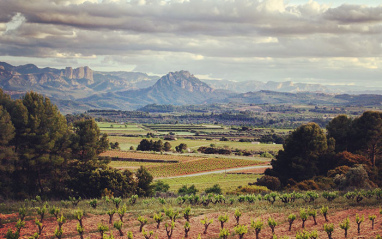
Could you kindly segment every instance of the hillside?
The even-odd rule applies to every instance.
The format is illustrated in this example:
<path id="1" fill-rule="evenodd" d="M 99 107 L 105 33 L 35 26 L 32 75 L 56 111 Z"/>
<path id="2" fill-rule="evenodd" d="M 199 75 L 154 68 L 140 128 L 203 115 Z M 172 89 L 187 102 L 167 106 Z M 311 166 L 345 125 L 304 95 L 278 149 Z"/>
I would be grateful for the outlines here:
<path id="1" fill-rule="evenodd" d="M 180 71 L 178 72 L 171 72 L 161 78 L 152 86 L 144 89 L 123 91 L 111 93 L 93 95 L 89 97 L 81 99 L 80 100 L 85 103 L 94 103 L 96 102 L 99 107 L 103 107 L 115 109 L 136 109 L 144 106 L 148 104 L 171 104 L 175 105 L 194 104 L 200 104 L 205 102 L 210 99 L 215 99 L 217 100 L 222 99 L 229 95 L 234 94 L 227 91 L 220 90 L 216 90 L 186 71 Z"/>
<path id="2" fill-rule="evenodd" d="M 382 102 L 382 95 L 363 94 L 361 95 L 336 94 L 314 93 L 308 92 L 292 93 L 282 92 L 266 91 L 262 90 L 264 91 L 250 92 L 239 94 L 233 95 L 221 100 L 211 100 L 207 103 L 231 103 L 262 104 L 266 103 L 271 104 L 303 104 L 337 106 L 343 106 L 347 105 L 356 106 L 380 106 Z"/>
<path id="3" fill-rule="evenodd" d="M 133 72 L 96 72 L 86 66 L 77 68 L 67 67 L 65 69 L 43 68 L 39 68 L 33 64 L 29 64 L 20 66 L 13 66 L 4 62 L 0 62 L 0 86 L 3 90 L 10 91 L 26 92 L 32 90 L 43 94 L 49 97 L 68 100 L 72 100 L 89 96 L 98 93 L 114 92 L 117 91 L 135 89 L 152 85 L 158 78 L 149 76 L 145 73 Z"/>
<path id="4" fill-rule="evenodd" d="M 251 91 L 259 91 L 264 90 L 280 92 L 288 92 L 292 93 L 303 92 L 315 92 L 326 93 L 335 92 L 335 89 L 331 90 L 327 87 L 323 85 L 318 84 L 296 83 L 290 81 L 280 82 L 270 81 L 266 82 L 258 81 L 249 81 L 237 82 L 226 80 L 201 80 L 207 83 L 212 87 L 216 89 L 224 89 L 233 91 L 239 93 L 245 93 Z"/>

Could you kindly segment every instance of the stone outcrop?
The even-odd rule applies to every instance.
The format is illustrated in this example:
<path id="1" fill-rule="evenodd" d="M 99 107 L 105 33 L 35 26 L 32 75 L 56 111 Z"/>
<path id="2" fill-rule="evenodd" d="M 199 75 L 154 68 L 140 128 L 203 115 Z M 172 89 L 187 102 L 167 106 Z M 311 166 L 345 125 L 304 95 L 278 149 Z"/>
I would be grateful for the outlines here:
<path id="1" fill-rule="evenodd" d="M 69 79 L 86 79 L 88 80 L 87 84 L 92 84 L 94 83 L 93 72 L 89 67 L 85 66 L 86 67 L 81 67 L 74 69 L 71 67 L 66 67 L 64 74 L 65 77 Z"/>

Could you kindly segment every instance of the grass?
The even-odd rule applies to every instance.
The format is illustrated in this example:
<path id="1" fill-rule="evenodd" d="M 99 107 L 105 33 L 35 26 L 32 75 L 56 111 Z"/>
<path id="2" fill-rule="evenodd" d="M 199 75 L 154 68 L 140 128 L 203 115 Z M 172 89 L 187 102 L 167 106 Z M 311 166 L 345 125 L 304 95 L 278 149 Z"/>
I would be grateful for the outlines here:
<path id="1" fill-rule="evenodd" d="M 253 144 L 250 142 L 225 141 L 214 140 L 194 139 L 185 139 L 181 138 L 175 141 L 168 141 L 172 145 L 172 149 L 176 149 L 174 148 L 181 143 L 185 143 L 191 149 L 197 149 L 202 146 L 210 146 L 212 143 L 218 147 L 227 147 L 232 149 L 236 149 L 256 151 L 277 151 L 283 148 L 281 144 Z M 119 142 L 121 150 L 128 150 L 132 145 L 135 149 L 143 138 L 144 137 L 131 137 L 113 136 L 109 136 L 109 142 Z M 159 140 L 161 138 L 152 138 L 153 141 Z"/>
<path id="2" fill-rule="evenodd" d="M 239 186 L 247 185 L 250 182 L 255 182 L 260 176 L 257 174 L 210 174 L 208 175 L 197 176 L 189 177 L 176 178 L 166 179 L 159 179 L 162 181 L 170 185 L 170 191 L 177 192 L 178 189 L 184 185 L 190 186 L 190 185 L 194 184 L 197 189 L 201 192 L 208 188 L 212 187 L 215 184 L 219 184 L 222 189 L 223 193 L 228 191 L 233 190 Z"/>

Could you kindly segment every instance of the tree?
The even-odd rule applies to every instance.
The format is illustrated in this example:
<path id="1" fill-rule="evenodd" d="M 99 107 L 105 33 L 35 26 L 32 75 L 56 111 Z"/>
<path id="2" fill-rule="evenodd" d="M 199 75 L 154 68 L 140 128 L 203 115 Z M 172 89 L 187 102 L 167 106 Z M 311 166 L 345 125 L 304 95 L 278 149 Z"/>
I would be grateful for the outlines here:
<path id="1" fill-rule="evenodd" d="M 182 143 L 177 146 L 175 148 L 177 152 L 183 152 L 183 150 L 187 150 L 187 144 Z"/>
<path id="2" fill-rule="evenodd" d="M 352 119 L 347 117 L 346 115 L 339 115 L 329 122 L 326 128 L 327 130 L 327 135 L 328 139 L 332 137 L 335 141 L 335 151 L 336 153 L 344 151 L 348 149 L 349 138 L 349 134 L 351 129 L 352 121 Z"/>
<path id="3" fill-rule="evenodd" d="M 151 196 L 153 188 L 151 184 L 153 180 L 153 176 L 147 171 L 147 169 L 142 166 L 136 171 L 135 175 L 137 179 L 137 194 L 140 196 Z"/>
<path id="4" fill-rule="evenodd" d="M 353 121 L 352 128 L 350 135 L 350 147 L 349 151 L 353 153 L 359 152 L 367 157 L 370 161 L 373 166 L 377 165 L 376 164 L 377 156 L 380 155 L 382 147 L 382 113 L 374 111 L 365 111 L 361 117 L 357 118 Z"/>
<path id="5" fill-rule="evenodd" d="M 165 150 L 163 151 L 169 152 L 167 151 L 171 151 L 172 146 L 171 145 L 169 142 L 165 142 L 164 145 L 163 149 Z"/>
<path id="6" fill-rule="evenodd" d="M 83 119 L 78 121 L 74 122 L 73 129 L 75 134 L 73 134 L 71 139 L 72 143 L 71 147 L 73 151 L 73 157 L 85 163 L 98 159 L 98 154 L 99 154 L 107 150 L 109 146 L 109 143 L 107 138 L 107 134 L 101 135 L 99 128 L 93 118 L 87 120 Z"/>
<path id="7" fill-rule="evenodd" d="M 0 186 L 4 191 L 6 186 L 11 184 L 11 180 L 10 175 L 14 170 L 15 160 L 14 147 L 9 146 L 9 142 L 14 138 L 15 134 L 15 129 L 12 123 L 10 115 L 2 105 L 0 105 L 0 163 Z M 9 194 L 11 189 L 8 190 L 3 193 Z"/>
<path id="8" fill-rule="evenodd" d="M 287 180 L 291 178 L 297 181 L 300 181 L 311 178 L 317 174 L 319 170 L 317 165 L 319 157 L 322 153 L 325 153 L 328 148 L 326 137 L 322 129 L 315 123 L 307 123 L 309 124 L 304 124 L 299 127 L 288 136 L 283 145 L 283 150 L 280 150 L 275 161 L 273 159 L 271 163 L 274 169 L 266 171 L 266 174 L 273 176 L 277 176 L 280 180 L 282 184 L 286 184 Z"/>

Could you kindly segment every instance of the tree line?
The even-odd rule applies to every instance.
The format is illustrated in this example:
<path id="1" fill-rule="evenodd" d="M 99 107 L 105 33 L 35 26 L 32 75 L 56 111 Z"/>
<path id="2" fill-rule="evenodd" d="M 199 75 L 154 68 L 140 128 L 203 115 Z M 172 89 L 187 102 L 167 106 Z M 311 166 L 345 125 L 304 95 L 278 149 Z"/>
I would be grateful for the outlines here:
<path id="1" fill-rule="evenodd" d="M 109 148 L 109 142 L 106 134 L 101 134 L 96 122 L 92 118 L 81 119 L 68 124 L 65 118 L 51 102 L 48 98 L 33 92 L 26 93 L 21 99 L 13 100 L 0 89 L 0 196 L 14 198 L 29 198 L 39 195 L 56 198 L 66 198 L 70 196 L 80 196 L 84 198 L 95 197 L 100 197 L 105 190 L 110 192 L 117 196 L 125 196 L 133 194 L 148 195 L 152 192 L 150 185 L 152 177 L 143 167 L 135 173 L 113 169 L 107 166 L 111 159 L 99 157 L 100 153 Z"/>
<path id="2" fill-rule="evenodd" d="M 331 120 L 326 127 L 326 132 L 315 123 L 303 124 L 290 134 L 286 139 L 283 145 L 283 150 L 280 150 L 275 160 L 272 161 L 273 168 L 266 171 L 266 175 L 277 177 L 280 181 L 282 186 L 292 186 L 299 182 L 311 183 L 318 182 L 328 185 L 333 185 L 340 188 L 382 186 L 382 112 L 370 111 L 366 111 L 360 117 L 352 118 L 345 115 L 340 115 Z"/>

